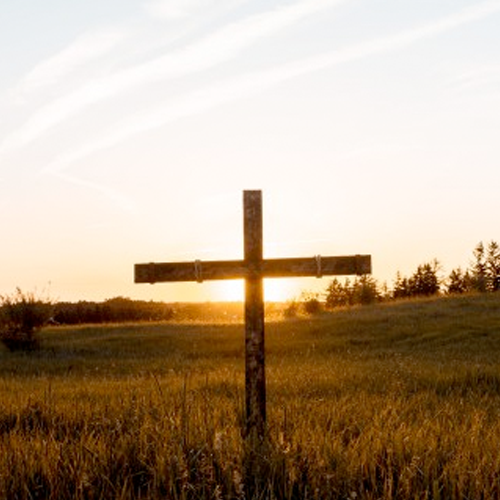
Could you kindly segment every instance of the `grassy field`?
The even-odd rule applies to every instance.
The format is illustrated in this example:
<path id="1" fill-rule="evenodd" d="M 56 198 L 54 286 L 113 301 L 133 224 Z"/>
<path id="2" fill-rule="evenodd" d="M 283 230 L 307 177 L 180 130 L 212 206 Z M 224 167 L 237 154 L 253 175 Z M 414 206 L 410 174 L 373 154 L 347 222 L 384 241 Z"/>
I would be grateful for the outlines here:
<path id="1" fill-rule="evenodd" d="M 262 451 L 262 466 L 256 498 L 379 499 L 500 499 L 500 295 L 490 295 L 405 302 L 345 310 L 310 318 L 270 322 L 266 330 L 269 443 Z M 241 436 L 244 399 L 243 324 L 155 324 L 46 329 L 41 335 L 42 349 L 27 355 L 0 350 L 0 498 L 16 499 L 245 498 L 243 461 L 244 442 Z"/>

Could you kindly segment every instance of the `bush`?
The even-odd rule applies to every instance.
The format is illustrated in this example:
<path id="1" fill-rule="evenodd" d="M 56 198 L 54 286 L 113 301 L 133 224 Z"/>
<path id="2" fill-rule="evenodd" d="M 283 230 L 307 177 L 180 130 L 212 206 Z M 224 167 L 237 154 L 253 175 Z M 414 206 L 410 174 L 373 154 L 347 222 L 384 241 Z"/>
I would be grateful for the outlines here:
<path id="1" fill-rule="evenodd" d="M 302 307 L 304 312 L 308 315 L 313 315 L 318 314 L 323 311 L 323 306 L 321 302 L 317 293 L 307 292 L 303 292 L 301 296 Z"/>
<path id="2" fill-rule="evenodd" d="M 295 318 L 298 316 L 299 310 L 299 303 L 295 300 L 291 300 L 287 302 L 286 307 L 283 312 L 283 316 L 288 319 Z"/>
<path id="3" fill-rule="evenodd" d="M 48 300 L 37 297 L 34 293 L 24 292 L 18 288 L 14 294 L 10 296 L 0 296 L 0 341 L 11 351 L 21 350 L 26 351 L 36 349 L 39 344 L 36 334 L 44 324 L 48 321 L 51 316 L 52 310 L 52 303 Z"/>

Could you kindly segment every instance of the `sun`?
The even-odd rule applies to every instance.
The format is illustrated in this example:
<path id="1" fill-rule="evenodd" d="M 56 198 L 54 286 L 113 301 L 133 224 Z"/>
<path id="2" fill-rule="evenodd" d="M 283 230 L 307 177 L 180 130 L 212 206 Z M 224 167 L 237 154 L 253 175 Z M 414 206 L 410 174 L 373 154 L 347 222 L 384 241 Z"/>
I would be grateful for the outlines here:
<path id="1" fill-rule="evenodd" d="M 264 297 L 267 302 L 284 302 L 291 299 L 294 294 L 294 289 L 290 285 L 289 280 L 283 279 L 268 279 L 264 281 Z"/>
<path id="2" fill-rule="evenodd" d="M 217 301 L 227 302 L 235 302 L 244 301 L 244 280 L 229 280 L 225 281 L 217 282 L 214 292 Z M 264 297 L 266 302 L 284 302 L 290 299 L 293 295 L 293 291 L 285 279 L 264 279 Z"/>

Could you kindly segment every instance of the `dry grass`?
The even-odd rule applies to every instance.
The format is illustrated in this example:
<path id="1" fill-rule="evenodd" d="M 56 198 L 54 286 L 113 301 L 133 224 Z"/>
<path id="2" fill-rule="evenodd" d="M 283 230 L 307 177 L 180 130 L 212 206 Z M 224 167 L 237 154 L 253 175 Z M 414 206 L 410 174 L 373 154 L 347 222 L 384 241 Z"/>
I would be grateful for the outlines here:
<path id="1" fill-rule="evenodd" d="M 264 450 L 256 498 L 428 499 L 500 499 L 500 367 L 500 296 L 493 295 L 400 303 L 347 310 L 314 318 L 270 323 L 267 330 L 267 353 L 269 444 Z M 244 443 L 241 436 L 243 405 L 243 326 L 235 324 L 189 325 L 158 324 L 135 326 L 61 328 L 44 331 L 41 351 L 27 354 L 0 351 L 0 498 L 26 499 L 169 498 L 244 498 L 243 475 Z"/>

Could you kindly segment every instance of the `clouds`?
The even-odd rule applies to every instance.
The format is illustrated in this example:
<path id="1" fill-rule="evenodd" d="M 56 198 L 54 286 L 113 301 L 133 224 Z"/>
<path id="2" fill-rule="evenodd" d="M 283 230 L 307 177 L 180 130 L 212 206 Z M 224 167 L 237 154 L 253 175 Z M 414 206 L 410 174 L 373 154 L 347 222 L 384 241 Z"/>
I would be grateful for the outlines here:
<path id="1" fill-rule="evenodd" d="M 53 172 L 52 175 L 66 182 L 95 191 L 110 201 L 122 210 L 128 213 L 135 213 L 137 209 L 136 203 L 129 197 L 121 193 L 117 190 L 99 183 L 87 180 L 62 172 Z"/>
<path id="2" fill-rule="evenodd" d="M 9 18 L 9 3 L 0 5 L 2 76 L 0 91 L 0 199 L 6 232 L 4 286 L 15 286 L 18 276 L 8 276 L 18 260 L 31 252 L 29 282 L 37 282 L 50 266 L 70 263 L 62 272 L 75 286 L 74 297 L 83 290 L 82 275 L 71 274 L 81 261 L 95 270 L 98 294 L 116 295 L 116 283 L 130 280 L 131 263 L 145 255 L 171 256 L 195 248 L 231 249 L 240 232 L 240 212 L 230 198 L 250 187 L 262 189 L 269 195 L 269 244 L 276 240 L 285 252 L 303 252 L 311 239 L 320 247 L 326 238 L 340 253 L 354 245 L 379 255 L 377 273 L 391 276 L 400 265 L 409 265 L 422 248 L 447 261 L 440 248 L 453 241 L 453 252 L 467 231 L 484 239 L 498 209 L 497 183 L 500 61 L 500 0 L 475 0 L 416 2 L 402 0 L 138 0 L 61 4 L 42 20 L 35 0 L 26 0 L 20 10 L 32 8 L 29 26 L 20 14 L 13 23 Z M 234 193 L 216 203 L 205 203 L 205 197 Z M 87 229 L 98 224 L 108 229 L 96 232 Z M 39 238 L 56 232 L 57 240 Z M 294 241 L 298 230 L 305 243 Z M 118 279 L 106 285 L 111 272 Z M 128 296 L 136 289 L 122 289 Z"/>
<path id="3" fill-rule="evenodd" d="M 145 6 L 146 11 L 152 16 L 160 19 L 171 20 L 176 20 L 181 19 L 193 14 L 197 10 L 204 4 L 213 3 L 201 0 L 155 0 L 147 3 Z"/>
<path id="4" fill-rule="evenodd" d="M 499 93 L 500 81 L 500 64 L 496 65 L 492 64 L 488 64 L 484 65 L 481 65 L 471 68 L 455 77 L 450 83 L 450 85 L 459 89 L 464 90 L 478 88 L 494 88 L 498 96 Z"/>
<path id="5" fill-rule="evenodd" d="M 248 72 L 224 79 L 185 94 L 173 100 L 167 100 L 156 105 L 154 110 L 150 110 L 125 118 L 117 125 L 93 142 L 89 142 L 82 148 L 60 156 L 44 168 L 45 172 L 60 172 L 76 161 L 80 160 L 99 150 L 114 146 L 134 136 L 160 127 L 181 118 L 198 114 L 224 103 L 248 97 L 285 81 L 310 73 L 378 54 L 401 49 L 420 40 L 439 35 L 459 26 L 500 11 L 500 1 L 484 3 L 396 34 L 379 38 L 288 63 L 269 69 Z M 285 19 L 281 18 L 265 24 L 268 30 L 272 26 L 283 23 Z M 254 33 L 253 28 L 246 33 L 241 34 L 240 41 L 248 38 L 250 33 Z M 262 25 L 258 23 L 253 26 L 262 29 Z"/>
<path id="6" fill-rule="evenodd" d="M 139 88 L 158 81 L 166 81 L 205 71 L 236 58 L 241 52 L 264 38 L 272 35 L 298 22 L 303 18 L 333 5 L 342 3 L 343 0 L 304 0 L 296 3 L 266 11 L 227 24 L 207 35 L 203 36 L 180 48 L 172 50 L 164 55 L 120 69 L 104 76 L 90 78 L 86 83 L 58 98 L 48 102 L 32 114 L 25 124 L 5 138 L 0 145 L 0 152 L 21 147 L 36 139 L 45 132 L 93 105 L 108 99 L 114 99 L 121 94 L 133 92 Z M 83 37 L 57 55 L 39 64 L 26 78 L 21 86 L 22 88 L 50 83 L 56 83 L 74 68 L 114 48 L 124 37 L 111 33 Z"/>
<path id="7" fill-rule="evenodd" d="M 181 118 L 198 114 L 222 104 L 251 96 L 288 80 L 353 61 L 404 48 L 423 39 L 434 37 L 458 27 L 500 12 L 500 0 L 492 0 L 476 3 L 443 17 L 370 40 L 333 48 L 301 58 L 287 56 L 273 66 L 259 64 L 251 70 L 232 65 L 267 40 L 274 39 L 305 20 L 347 4 L 350 0 L 301 0 L 252 11 L 247 10 L 216 25 L 192 33 L 181 42 L 166 46 L 163 52 L 137 50 L 132 57 L 127 52 L 134 43 L 135 32 L 122 26 L 93 31 L 81 36 L 57 54 L 40 63 L 22 79 L 17 88 L 28 104 L 31 96 L 57 87 L 57 97 L 45 99 L 40 107 L 33 107 L 25 122 L 5 136 L 0 144 L 0 157 L 27 147 L 50 132 L 75 123 L 85 114 L 97 124 L 95 130 L 76 140 L 66 149 L 58 143 L 51 160 L 39 167 L 42 174 L 59 174 L 75 163 L 99 151 L 118 144 L 138 134 L 157 128 Z M 207 8 L 211 0 L 158 0 L 145 5 L 151 15 L 168 20 L 181 20 Z M 160 83 L 164 85 L 176 81 L 183 82 L 174 93 L 156 89 L 153 98 L 148 101 L 148 94 L 153 85 Z M 119 113 L 106 107 L 121 99 L 128 99 L 129 106 Z M 74 175 L 66 178 L 67 182 L 76 182 Z M 134 101 L 144 101 L 144 105 L 133 105 Z M 70 78 L 77 72 L 79 79 Z M 91 182 L 86 187 L 97 188 Z"/>
<path id="8" fill-rule="evenodd" d="M 79 37 L 67 47 L 55 55 L 41 62 L 32 69 L 21 81 L 16 90 L 22 96 L 43 88 L 44 87 L 56 84 L 77 69 L 94 60 L 104 56 L 117 47 L 119 43 L 125 39 L 126 34 L 123 30 L 117 29 L 111 29 L 87 33 Z"/>

